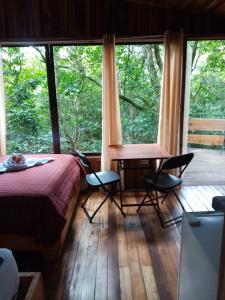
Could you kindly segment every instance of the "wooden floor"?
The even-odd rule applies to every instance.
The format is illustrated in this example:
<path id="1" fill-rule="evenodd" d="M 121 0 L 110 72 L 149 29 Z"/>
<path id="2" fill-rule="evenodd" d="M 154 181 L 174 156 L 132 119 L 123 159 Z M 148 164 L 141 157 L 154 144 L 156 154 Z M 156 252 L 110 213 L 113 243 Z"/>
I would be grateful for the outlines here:
<path id="1" fill-rule="evenodd" d="M 221 184 L 219 185 L 225 184 L 225 150 L 221 154 L 220 150 L 204 149 L 196 148 L 192 148 L 187 150 L 194 153 L 194 157 L 192 161 L 188 167 L 184 177 L 184 184 L 193 185 L 206 185 L 210 184 L 212 185 Z"/>
<path id="2" fill-rule="evenodd" d="M 46 300 L 83 299 L 100 299 L 104 300 L 109 299 L 117 300 L 122 299 L 156 299 L 169 300 L 176 299 L 177 283 L 179 263 L 180 237 L 180 224 L 167 229 L 161 229 L 156 215 L 151 206 L 143 208 L 138 215 L 135 208 L 125 208 L 126 215 L 125 219 L 113 204 L 109 203 L 103 206 L 101 210 L 96 216 L 92 225 L 88 221 L 80 207 L 76 212 L 66 241 L 63 255 L 59 261 L 48 263 L 39 258 L 32 256 L 27 262 L 29 255 L 16 255 L 21 271 L 42 271 L 45 287 Z M 216 195 L 225 195 L 225 186 L 183 186 L 180 192 L 180 197 L 187 211 L 204 211 L 211 210 L 211 198 Z M 171 198 L 162 208 L 165 216 L 175 216 L 181 212 L 175 200 Z M 96 193 L 92 198 L 89 209 L 93 210 L 102 198 L 101 193 Z M 133 202 L 140 201 L 140 197 L 130 196 L 125 199 Z"/>

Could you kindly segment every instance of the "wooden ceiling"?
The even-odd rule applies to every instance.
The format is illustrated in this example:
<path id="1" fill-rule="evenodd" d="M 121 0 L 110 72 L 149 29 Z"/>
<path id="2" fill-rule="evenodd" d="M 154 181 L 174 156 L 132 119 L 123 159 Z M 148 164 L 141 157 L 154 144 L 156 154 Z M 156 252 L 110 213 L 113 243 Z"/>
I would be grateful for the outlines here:
<path id="1" fill-rule="evenodd" d="M 224 16 L 225 18 L 225 1 L 223 0 L 124 0 L 122 1 L 139 3 L 148 4 L 155 7 L 160 7 L 170 9 L 193 12 L 212 15 L 219 16 Z"/>
<path id="2" fill-rule="evenodd" d="M 0 43 L 7 43 L 32 41 L 71 41 L 75 40 L 88 41 L 95 41 L 102 38 L 103 34 L 108 33 L 115 33 L 118 38 L 122 38 L 154 36 L 162 36 L 167 29 L 173 32 L 182 29 L 186 36 L 197 37 L 210 36 L 225 37 L 225 0 L 134 0 L 37 0 L 0 0 Z"/>

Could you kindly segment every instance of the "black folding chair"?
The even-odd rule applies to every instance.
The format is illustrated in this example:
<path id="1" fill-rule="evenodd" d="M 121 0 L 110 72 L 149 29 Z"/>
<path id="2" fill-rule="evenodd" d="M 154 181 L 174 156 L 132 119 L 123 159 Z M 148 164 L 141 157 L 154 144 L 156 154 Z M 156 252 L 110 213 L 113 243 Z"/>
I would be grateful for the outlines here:
<path id="1" fill-rule="evenodd" d="M 181 216 L 167 220 L 167 221 L 163 220 L 161 212 L 159 203 L 159 199 L 162 198 L 161 203 L 164 203 L 169 194 L 173 193 L 182 207 L 183 211 L 185 210 L 175 190 L 175 188 L 181 185 L 182 181 L 181 176 L 193 158 L 194 154 L 192 153 L 172 157 L 165 160 L 156 173 L 157 174 L 151 174 L 144 177 L 144 179 L 146 186 L 146 194 L 142 200 L 137 211 L 138 212 L 142 206 L 153 206 L 159 218 L 162 227 L 167 227 L 175 224 L 181 221 Z M 176 176 L 168 173 L 169 170 L 178 169 L 178 175 Z M 158 195 L 159 191 L 162 195 Z M 154 192 L 155 196 L 152 196 Z"/>
<path id="2" fill-rule="evenodd" d="M 90 172 L 91 173 L 86 175 L 86 180 L 90 188 L 98 188 L 100 187 L 105 192 L 106 196 L 99 206 L 97 208 L 92 215 L 89 214 L 85 206 L 89 198 L 94 191 L 93 189 L 88 192 L 87 196 L 83 202 L 81 206 L 88 218 L 91 224 L 91 222 L 94 217 L 98 211 L 106 201 L 109 198 L 116 205 L 123 215 L 124 217 L 125 215 L 121 208 L 117 203 L 113 196 L 114 192 L 113 194 L 112 186 L 117 184 L 120 180 L 120 176 L 115 172 L 111 171 L 95 172 L 86 156 L 80 152 L 76 150 L 75 153 L 80 159 L 81 163 L 86 169 L 90 171 Z M 109 190 L 109 186 L 111 187 Z"/>

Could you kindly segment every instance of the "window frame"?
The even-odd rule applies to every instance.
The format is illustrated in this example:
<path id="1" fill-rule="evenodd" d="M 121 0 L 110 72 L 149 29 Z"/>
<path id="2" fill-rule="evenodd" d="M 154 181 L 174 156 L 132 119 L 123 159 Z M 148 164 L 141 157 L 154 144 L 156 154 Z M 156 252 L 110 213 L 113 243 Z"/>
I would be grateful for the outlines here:
<path id="1" fill-rule="evenodd" d="M 54 42 L 34 42 L 30 41 L 21 43 L 11 42 L 1 43 L 0 47 L 8 47 L 6 48 L 15 47 L 26 47 L 39 46 L 45 48 L 46 68 L 47 81 L 48 87 L 49 109 L 51 122 L 52 134 L 52 138 L 53 150 L 54 154 L 61 154 L 60 134 L 59 127 L 58 104 L 56 88 L 55 76 L 54 59 L 53 46 L 84 46 L 99 45 L 103 45 L 103 39 L 97 39 L 95 40 L 86 40 Z M 150 36 L 142 37 L 127 37 L 116 38 L 115 43 L 117 45 L 121 45 L 150 44 L 164 44 L 163 36 L 159 36 L 149 37 Z M 101 155 L 101 152 L 85 152 L 86 155 L 92 156 Z M 73 152 L 68 152 L 69 155 Z"/>

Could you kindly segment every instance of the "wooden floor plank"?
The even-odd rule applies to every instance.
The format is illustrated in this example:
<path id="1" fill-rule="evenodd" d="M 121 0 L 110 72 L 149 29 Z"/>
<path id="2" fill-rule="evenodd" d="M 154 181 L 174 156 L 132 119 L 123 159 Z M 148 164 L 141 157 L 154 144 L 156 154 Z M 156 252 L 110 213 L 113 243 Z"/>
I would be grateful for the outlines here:
<path id="1" fill-rule="evenodd" d="M 137 246 L 138 234 L 136 234 L 136 230 L 137 226 L 135 221 L 132 215 L 132 209 L 134 208 L 130 208 L 126 210 L 129 213 L 127 213 L 124 221 L 124 225 L 126 233 L 127 241 L 128 245 L 129 265 L 131 273 L 131 278 L 133 290 L 133 296 L 134 300 L 138 300 L 138 299 L 142 300 L 147 299 L 147 297 L 144 284 L 144 279 L 142 273 L 139 256 L 138 250 Z"/>
<path id="2" fill-rule="evenodd" d="M 194 148 L 187 150 L 190 152 L 194 152 L 194 157 L 187 169 L 185 173 L 184 180 L 185 184 L 197 186 L 202 185 L 224 185 L 225 169 L 225 154 L 221 155 L 219 150 L 207 149 Z"/>
<path id="3" fill-rule="evenodd" d="M 180 224 L 166 229 L 161 228 L 157 215 L 152 207 L 143 207 L 138 214 L 135 207 L 124 209 L 127 217 L 124 218 L 114 204 L 108 201 L 96 215 L 91 225 L 82 209 L 78 207 L 68 234 L 64 248 L 64 252 L 60 260 L 55 262 L 44 262 L 38 271 L 42 271 L 44 282 L 46 300 L 74 300 L 88 299 L 107 300 L 146 299 L 175 300 L 176 296 L 180 253 Z M 212 197 L 216 195 L 225 195 L 225 185 L 217 186 L 183 186 L 180 191 L 180 199 L 188 211 L 211 210 Z M 161 207 L 163 216 L 167 218 L 174 217 L 182 211 L 175 197 L 169 197 Z M 91 198 L 88 208 L 92 213 L 103 198 L 103 193 L 96 193 Z M 24 265 L 19 263 L 20 271 L 35 271 L 35 258 Z M 124 200 L 131 202 L 140 202 L 141 196 L 130 195 Z"/>
<path id="4" fill-rule="evenodd" d="M 134 299 L 133 296 L 132 282 L 131 277 L 130 267 L 125 266 L 121 266 L 123 267 L 120 267 L 120 277 L 121 295 L 121 300 L 132 300 Z"/>
<path id="5" fill-rule="evenodd" d="M 180 192 L 180 193 L 191 208 L 192 211 L 201 211 L 205 209 L 203 208 L 201 203 L 199 204 L 196 200 L 195 202 L 195 197 L 193 197 L 192 193 L 190 191 L 190 187 L 188 186 L 183 186 Z"/>
<path id="6" fill-rule="evenodd" d="M 78 247 L 78 250 L 75 263 L 74 266 L 72 279 L 68 296 L 68 300 L 71 299 L 81 299 L 82 295 L 83 285 L 85 275 L 85 271 L 86 261 L 88 253 L 88 247 L 89 239 L 91 231 L 91 225 L 88 220 L 86 216 L 84 216 L 84 225 L 82 229 L 82 233 L 80 239 Z M 95 207 L 93 204 L 92 206 L 88 206 L 89 211 L 93 212 Z M 90 201 L 89 201 L 92 205 L 94 201 Z M 92 195 L 92 200 L 93 200 L 94 195 L 93 197 Z"/>
<path id="7" fill-rule="evenodd" d="M 177 278 L 177 272 L 178 266 L 179 256 L 177 256 L 178 250 L 176 247 L 176 243 L 172 241 L 172 235 L 168 235 L 170 231 L 175 230 L 178 234 L 176 226 L 171 227 L 166 229 L 161 228 L 158 218 L 155 212 L 150 213 L 147 211 L 151 208 L 145 207 L 143 209 L 143 214 L 141 218 L 143 227 L 148 243 L 149 250 L 151 254 L 152 261 L 153 267 L 155 274 L 158 291 L 161 299 L 175 299 L 176 288 Z M 171 272 L 167 273 L 168 268 Z"/>
<path id="8" fill-rule="evenodd" d="M 108 203 L 105 203 L 101 209 L 100 214 L 99 239 L 98 250 L 97 267 L 96 280 L 95 295 L 95 299 L 98 300 L 103 300 L 107 299 L 108 295 L 108 252 L 107 248 L 108 242 Z"/>
<path id="9" fill-rule="evenodd" d="M 136 211 L 138 209 L 135 207 L 130 209 L 130 214 L 129 216 L 135 228 L 135 233 L 136 237 L 135 238 L 137 242 L 136 244 L 139 256 L 140 264 L 142 266 L 151 266 L 151 260 L 150 256 L 146 242 L 146 240 L 141 224 L 139 216 Z M 137 200 L 137 197 L 133 197 L 132 200 L 133 203 L 138 203 L 141 202 Z"/>
<path id="10" fill-rule="evenodd" d="M 68 295 L 74 266 L 76 258 L 82 227 L 87 225 L 84 224 L 83 212 L 79 208 L 74 216 L 73 221 L 71 225 L 65 242 L 63 254 L 60 260 L 51 262 L 47 266 L 47 268 L 44 274 L 45 275 L 44 279 L 46 283 L 45 288 L 46 292 L 45 293 L 47 299 L 55 299 L 57 300 L 68 299 Z M 59 288 L 56 291 L 55 286 L 56 281 Z M 46 276 L 49 280 L 45 280 Z"/>
<path id="11" fill-rule="evenodd" d="M 192 187 L 193 190 L 196 196 L 196 201 L 200 201 L 205 206 L 205 210 L 213 210 L 212 207 L 212 197 L 208 192 L 208 191 L 205 186 L 197 186 L 196 188 Z M 212 193 L 215 194 L 215 191 Z"/>
<path id="12" fill-rule="evenodd" d="M 129 261 L 127 244 L 127 240 L 125 231 L 124 226 L 124 217 L 118 209 L 117 211 L 117 236 L 118 246 L 118 250 L 119 266 L 122 267 L 129 267 Z"/>
<path id="13" fill-rule="evenodd" d="M 148 300 L 159 300 L 159 296 L 158 291 L 156 286 L 155 277 L 154 275 L 152 266 L 142 266 L 142 271 L 144 279 L 145 286 L 147 297 Z"/>
<path id="14" fill-rule="evenodd" d="M 119 266 L 118 250 L 117 241 L 117 233 L 116 212 L 115 203 L 110 203 L 108 209 L 108 250 L 107 248 L 108 254 L 108 298 L 109 300 L 120 299 L 120 293 L 121 295 L 120 287 Z"/>
<path id="15" fill-rule="evenodd" d="M 170 287 L 167 273 L 168 273 L 167 265 L 166 265 L 161 257 L 163 251 L 164 251 L 164 255 L 167 257 L 167 253 L 166 249 L 162 246 L 161 247 L 162 242 L 159 242 L 153 233 L 154 229 L 149 219 L 149 215 L 143 213 L 140 217 L 141 219 L 143 230 L 144 230 L 148 246 L 152 261 L 153 271 L 154 269 L 154 275 L 156 279 L 156 284 L 160 298 L 161 299 L 166 299 L 170 300 L 175 299 L 172 292 Z M 174 267 L 172 267 L 172 274 L 170 269 L 170 276 L 174 276 Z M 150 216 L 154 223 L 154 214 L 153 212 Z M 162 251 L 160 251 L 160 247 L 161 249 Z"/>
<path id="16" fill-rule="evenodd" d="M 88 225 L 92 227 L 91 228 L 90 235 L 88 244 L 86 261 L 84 273 L 85 275 L 85 279 L 83 280 L 82 291 L 81 300 L 94 300 L 95 294 L 96 275 L 97 271 L 97 265 L 99 237 L 99 214 L 97 214 L 94 219 L 95 223 L 91 224 Z"/>

